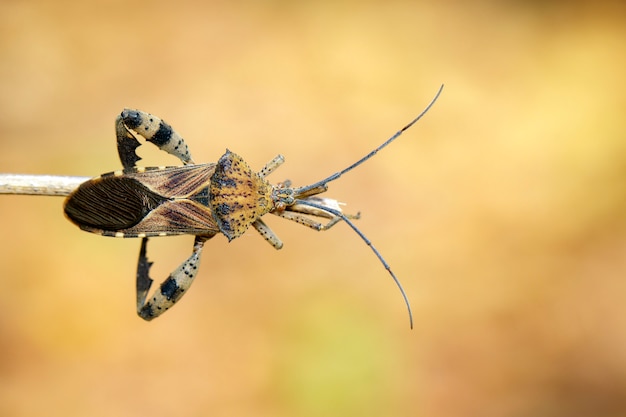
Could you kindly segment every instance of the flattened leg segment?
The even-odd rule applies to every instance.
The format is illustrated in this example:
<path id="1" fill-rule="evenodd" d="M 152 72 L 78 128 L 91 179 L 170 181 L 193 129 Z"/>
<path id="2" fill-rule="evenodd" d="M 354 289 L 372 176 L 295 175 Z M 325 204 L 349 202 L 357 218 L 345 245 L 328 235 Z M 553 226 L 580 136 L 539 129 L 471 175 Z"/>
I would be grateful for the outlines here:
<path id="1" fill-rule="evenodd" d="M 138 312 L 140 307 L 144 305 L 147 294 L 152 284 L 153 280 L 149 276 L 149 270 L 153 263 L 148 261 L 146 253 L 148 238 L 143 238 L 142 240 L 140 252 L 137 269 L 136 284 L 136 289 Z"/>
<path id="2" fill-rule="evenodd" d="M 134 160 L 132 167 L 136 161 L 140 159 L 134 151 L 139 144 L 137 140 L 129 146 L 130 140 L 120 139 L 122 137 L 133 136 L 131 131 L 136 134 L 144 138 L 166 152 L 171 154 L 179 159 L 185 164 L 193 163 L 189 150 L 182 136 L 173 130 L 171 126 L 155 116 L 142 111 L 129 109 L 124 109 L 118 117 L 116 121 L 116 131 L 118 139 L 118 150 L 125 168 L 127 168 L 126 163 Z M 120 146 L 120 140 L 123 144 L 122 148 Z"/>
<path id="3" fill-rule="evenodd" d="M 116 119 L 115 125 L 116 131 L 118 153 L 124 169 L 126 171 L 132 169 L 141 158 L 136 153 L 136 148 L 140 146 L 140 142 L 132 135 L 125 125 L 122 117 L 120 114 Z"/>
<path id="4" fill-rule="evenodd" d="M 137 311 L 139 316 L 145 320 L 149 321 L 159 316 L 173 306 L 184 294 L 192 284 L 198 269 L 202 250 L 204 243 L 213 236 L 196 236 L 194 243 L 193 252 L 189 258 L 179 265 L 160 286 L 153 294 L 151 298 L 146 302 L 147 295 L 153 281 L 149 276 L 149 270 L 152 264 L 147 258 L 146 254 L 147 238 L 143 239 L 138 263 L 136 284 L 137 288 Z"/>

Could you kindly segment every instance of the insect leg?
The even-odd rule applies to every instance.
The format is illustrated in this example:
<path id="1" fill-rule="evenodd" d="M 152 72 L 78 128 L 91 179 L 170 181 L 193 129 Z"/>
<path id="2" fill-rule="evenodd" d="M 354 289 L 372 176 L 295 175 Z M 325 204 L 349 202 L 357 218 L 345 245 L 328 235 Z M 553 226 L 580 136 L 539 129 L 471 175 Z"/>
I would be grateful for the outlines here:
<path id="1" fill-rule="evenodd" d="M 162 150 L 175 156 L 185 164 L 193 163 L 189 150 L 183 138 L 166 123 L 159 118 L 143 111 L 128 109 L 124 109 L 120 115 L 116 118 L 116 131 L 119 155 L 125 170 L 134 167 L 136 162 L 141 159 L 136 153 L 136 149 L 140 144 L 134 135 L 138 135 L 157 146 Z"/>
<path id="2" fill-rule="evenodd" d="M 252 223 L 252 225 L 263 238 L 275 248 L 278 250 L 283 247 L 283 243 L 269 227 L 259 218 Z"/>
<path id="3" fill-rule="evenodd" d="M 148 238 L 143 238 L 142 241 L 138 264 L 136 285 L 137 289 L 137 312 L 139 316 L 145 320 L 149 321 L 157 317 L 163 313 L 176 303 L 184 294 L 191 285 L 196 275 L 200 260 L 202 249 L 204 244 L 211 236 L 196 236 L 192 255 L 175 269 L 153 294 L 150 299 L 146 301 L 147 295 L 153 281 L 149 276 L 149 270 L 152 264 L 147 258 L 146 251 Z"/>
<path id="4" fill-rule="evenodd" d="M 335 210 L 340 212 L 350 219 L 360 219 L 360 213 L 353 215 L 344 213 L 341 207 L 343 204 L 334 199 L 314 196 L 303 199 L 298 199 L 294 204 L 287 207 L 285 210 L 300 213 L 319 217 L 330 218 L 328 219 L 336 217 L 330 212 L 327 209 Z M 298 202 L 310 202 L 319 205 L 325 209 L 322 209 Z"/>
<path id="5" fill-rule="evenodd" d="M 323 231 L 327 230 L 337 223 L 341 218 L 333 216 L 329 216 L 330 220 L 327 224 L 324 224 L 314 220 L 302 214 L 289 211 L 279 211 L 271 213 L 285 219 L 289 220 L 318 231 Z M 326 216 L 319 216 L 322 217 L 328 217 Z"/>
<path id="6" fill-rule="evenodd" d="M 259 172 L 259 175 L 264 178 L 270 174 L 274 171 L 281 165 L 283 164 L 285 160 L 284 156 L 283 156 L 279 154 L 265 165 Z"/>
<path id="7" fill-rule="evenodd" d="M 329 229 L 343 218 L 335 215 L 328 209 L 340 212 L 346 217 L 350 219 L 360 219 L 360 212 L 355 215 L 343 213 L 339 202 L 333 199 L 313 196 L 305 199 L 297 200 L 295 204 L 288 206 L 283 210 L 276 210 L 271 213 L 285 219 L 293 221 L 318 231 L 323 231 Z M 306 216 L 312 216 L 325 218 L 330 220 L 326 225 Z M 307 205 L 302 203 L 298 203 L 298 201 L 310 202 L 316 204 L 316 206 Z"/>
<path id="8" fill-rule="evenodd" d="M 126 171 L 135 167 L 137 161 L 141 159 L 135 152 L 136 148 L 140 146 L 140 142 L 135 138 L 125 126 L 121 114 L 116 119 L 116 125 L 115 123 L 116 132 L 118 153 L 124 169 Z"/>

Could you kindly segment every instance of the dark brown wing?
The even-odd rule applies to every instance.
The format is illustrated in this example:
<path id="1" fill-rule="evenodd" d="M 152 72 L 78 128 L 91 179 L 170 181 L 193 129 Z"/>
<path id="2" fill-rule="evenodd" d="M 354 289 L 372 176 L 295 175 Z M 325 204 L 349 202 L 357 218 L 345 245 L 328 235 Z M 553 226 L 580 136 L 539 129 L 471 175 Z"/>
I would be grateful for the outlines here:
<path id="1" fill-rule="evenodd" d="M 215 234 L 219 231 L 210 208 L 208 185 L 216 164 L 204 164 L 179 167 L 137 169 L 131 172 L 106 174 L 84 183 L 68 197 L 65 203 L 65 212 L 68 218 L 84 230 L 105 235 L 113 235 L 129 237 L 175 234 L 191 234 L 198 235 Z"/>
<path id="2" fill-rule="evenodd" d="M 115 231 L 132 227 L 136 225 L 150 212 L 168 199 L 153 192 L 137 180 L 123 176 L 108 176 L 95 179 L 82 184 L 66 200 L 64 210 L 69 219 L 78 225 L 96 229 Z"/>

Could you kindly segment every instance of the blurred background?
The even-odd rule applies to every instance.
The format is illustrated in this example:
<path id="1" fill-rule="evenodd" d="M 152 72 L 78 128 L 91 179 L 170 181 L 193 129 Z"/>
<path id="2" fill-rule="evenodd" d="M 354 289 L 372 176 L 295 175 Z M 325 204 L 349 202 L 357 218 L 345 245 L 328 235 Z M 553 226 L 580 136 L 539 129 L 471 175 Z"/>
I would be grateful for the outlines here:
<path id="1" fill-rule="evenodd" d="M 63 217 L 61 197 L 0 196 L 0 416 L 440 416 L 626 416 L 626 82 L 626 8 L 621 2 L 495 1 L 462 2 L 360 1 L 207 1 L 5 1 L 0 2 L 0 172 L 93 176 L 120 168 L 112 123 L 123 107 L 139 108 L 164 118 L 186 138 L 196 162 L 215 162 L 228 147 L 258 169 L 280 152 L 287 162 L 269 178 L 275 182 L 290 178 L 297 186 L 314 182 L 357 160 L 417 115 L 445 82 L 444 93 L 428 115 L 390 147 L 331 186 L 328 195 L 347 203 L 346 212 L 362 212 L 358 225 L 375 244 L 401 280 L 412 303 L 416 326 L 411 332 L 400 293 L 371 251 L 345 224 L 321 234 L 272 216 L 265 220 L 286 244 L 277 252 L 253 231 L 230 243 L 221 235 L 206 244 L 199 276 L 189 294 L 167 314 L 149 324 L 136 317 L 134 279 L 140 241 L 106 238 L 82 232 Z M 160 281 L 191 253 L 192 237 L 151 240 L 152 277 Z M 142 145 L 143 165 L 179 164 L 174 158 Z"/>

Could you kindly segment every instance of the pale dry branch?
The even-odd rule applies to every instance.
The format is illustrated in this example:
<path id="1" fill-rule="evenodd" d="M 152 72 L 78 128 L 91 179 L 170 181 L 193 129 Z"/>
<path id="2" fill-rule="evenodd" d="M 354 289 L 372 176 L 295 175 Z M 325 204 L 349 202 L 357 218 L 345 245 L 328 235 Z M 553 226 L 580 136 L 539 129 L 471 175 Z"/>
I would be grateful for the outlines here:
<path id="1" fill-rule="evenodd" d="M 0 173 L 0 194 L 29 195 L 62 196 L 67 196 L 82 183 L 90 179 L 90 177 L 68 176 L 42 175 L 11 174 L 5 173 Z"/>

